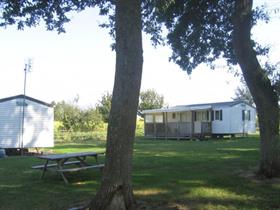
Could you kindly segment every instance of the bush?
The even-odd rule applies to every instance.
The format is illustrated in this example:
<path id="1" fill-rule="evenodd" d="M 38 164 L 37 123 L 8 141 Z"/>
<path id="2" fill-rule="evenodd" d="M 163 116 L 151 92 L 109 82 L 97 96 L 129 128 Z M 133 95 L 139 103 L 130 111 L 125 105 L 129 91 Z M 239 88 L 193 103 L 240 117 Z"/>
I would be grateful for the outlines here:
<path id="1" fill-rule="evenodd" d="M 108 124 L 106 123 L 102 123 L 93 131 L 77 131 L 73 132 L 69 131 L 61 130 L 61 122 L 55 122 L 55 130 L 54 134 L 56 143 L 69 142 L 74 142 L 72 143 L 79 142 L 83 142 L 93 140 L 102 140 L 102 141 L 106 140 L 107 132 L 107 128 Z M 138 119 L 136 125 L 136 137 L 140 137 L 144 135 L 144 120 L 142 119 Z"/>
<path id="2" fill-rule="evenodd" d="M 140 118 L 138 119 L 137 120 L 136 125 L 136 129 L 135 133 L 136 137 L 144 136 L 144 119 Z"/>
<path id="3" fill-rule="evenodd" d="M 78 142 L 94 140 L 106 140 L 107 127 L 107 123 L 102 123 L 93 131 L 78 131 L 74 132 L 56 129 L 54 134 L 56 143 L 63 142 Z M 55 125 L 59 125 L 59 123 L 55 123 Z"/>

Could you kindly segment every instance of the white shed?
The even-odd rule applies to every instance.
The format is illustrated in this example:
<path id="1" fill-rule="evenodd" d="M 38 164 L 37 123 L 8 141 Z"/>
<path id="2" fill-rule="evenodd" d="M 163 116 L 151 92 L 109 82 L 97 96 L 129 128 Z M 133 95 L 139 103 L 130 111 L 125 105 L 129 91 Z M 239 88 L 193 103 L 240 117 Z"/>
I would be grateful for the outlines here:
<path id="1" fill-rule="evenodd" d="M 186 138 L 210 136 L 217 136 L 241 134 L 255 133 L 256 127 L 255 128 L 256 121 L 256 109 L 242 101 L 232 101 L 230 102 L 225 102 L 202 104 L 197 104 L 177 106 L 168 108 L 149 110 L 142 111 L 145 117 L 145 136 L 150 137 Z"/>
<path id="2" fill-rule="evenodd" d="M 54 111 L 52 105 L 42 101 L 27 96 L 21 95 L 0 99 L 0 148 L 25 148 L 48 147 L 54 147 Z"/>

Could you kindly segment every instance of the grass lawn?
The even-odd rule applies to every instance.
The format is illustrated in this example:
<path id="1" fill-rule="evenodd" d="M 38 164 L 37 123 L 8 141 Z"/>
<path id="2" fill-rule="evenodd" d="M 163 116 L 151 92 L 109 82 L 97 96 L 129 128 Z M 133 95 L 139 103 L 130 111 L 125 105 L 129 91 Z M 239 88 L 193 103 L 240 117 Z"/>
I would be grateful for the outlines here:
<path id="1" fill-rule="evenodd" d="M 241 139 L 212 141 L 194 141 L 136 140 L 134 156 L 134 170 L 133 175 L 134 191 L 136 198 L 144 203 L 151 204 L 153 209 L 163 209 L 156 206 L 168 206 L 172 209 L 280 209 L 280 181 L 259 181 L 240 176 L 257 165 L 259 154 L 259 140 L 255 137 Z M 44 179 L 40 180 L 41 171 L 30 169 L 31 165 L 43 162 L 33 157 L 8 157 L 0 160 L 0 209 L 6 210 L 13 209 L 65 209 L 88 200 L 93 197 L 100 183 L 101 175 L 99 171 L 89 170 L 68 175 L 70 184 L 66 185 L 58 174 L 47 172 Z M 105 142 L 92 140 L 81 143 L 57 144 L 52 152 L 58 153 L 88 151 L 104 151 Z"/>

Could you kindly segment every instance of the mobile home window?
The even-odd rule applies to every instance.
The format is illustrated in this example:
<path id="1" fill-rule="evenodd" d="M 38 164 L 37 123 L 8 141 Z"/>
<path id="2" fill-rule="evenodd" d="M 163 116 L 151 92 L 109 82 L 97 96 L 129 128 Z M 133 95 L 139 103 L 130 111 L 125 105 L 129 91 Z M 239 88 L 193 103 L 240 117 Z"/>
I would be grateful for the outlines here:
<path id="1" fill-rule="evenodd" d="M 219 120 L 222 121 L 223 119 L 223 114 L 222 110 L 215 110 L 215 120 Z"/>
<path id="2" fill-rule="evenodd" d="M 145 122 L 148 123 L 153 123 L 153 115 L 146 115 L 145 118 Z"/>
<path id="3" fill-rule="evenodd" d="M 242 121 L 246 121 L 244 120 L 250 121 L 251 119 L 251 115 L 250 110 L 242 110 Z"/>
<path id="4" fill-rule="evenodd" d="M 155 118 L 155 122 L 158 123 L 163 123 L 163 115 L 156 115 Z"/>
<path id="5" fill-rule="evenodd" d="M 220 118 L 220 112 L 221 111 L 217 110 L 215 112 L 215 120 L 219 120 Z"/>
<path id="6" fill-rule="evenodd" d="M 195 118 L 196 121 L 208 121 L 208 116 L 207 111 L 196 111 L 198 112 L 194 112 L 196 113 Z"/>

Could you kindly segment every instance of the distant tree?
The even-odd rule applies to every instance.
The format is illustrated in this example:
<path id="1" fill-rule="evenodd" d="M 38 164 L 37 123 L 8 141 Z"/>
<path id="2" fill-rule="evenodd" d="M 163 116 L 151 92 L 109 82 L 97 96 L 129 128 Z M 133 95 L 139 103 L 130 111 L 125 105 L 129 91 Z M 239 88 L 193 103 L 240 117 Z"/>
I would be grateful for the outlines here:
<path id="1" fill-rule="evenodd" d="M 243 80 L 245 79 L 241 79 L 241 85 L 237 87 L 235 91 L 235 96 L 231 99 L 238 101 L 244 101 L 250 105 L 252 106 L 254 103 L 253 98 L 248 87 L 247 86 L 245 81 Z"/>
<path id="2" fill-rule="evenodd" d="M 54 107 L 54 120 L 57 121 L 61 121 L 61 123 L 63 119 L 64 109 L 65 105 L 66 107 L 66 102 L 64 101 L 60 101 L 62 102 L 53 102 L 53 104 L 52 104 Z"/>
<path id="3" fill-rule="evenodd" d="M 80 116 L 81 122 L 81 130 L 84 131 L 93 131 L 101 124 L 103 120 L 102 121 L 102 116 L 96 108 L 88 108 L 90 109 L 83 110 L 81 113 L 81 118 Z"/>
<path id="4" fill-rule="evenodd" d="M 54 108 L 54 117 L 56 121 L 60 121 L 62 124 L 63 129 L 67 131 L 92 131 L 99 126 L 102 122 L 102 116 L 97 109 L 94 108 L 82 109 L 75 104 L 73 103 L 68 103 L 64 101 L 56 103 L 56 104 Z"/>
<path id="5" fill-rule="evenodd" d="M 107 92 L 107 93 L 103 94 L 101 99 L 97 105 L 97 109 L 102 116 L 104 122 L 108 122 L 109 118 L 109 114 L 110 114 L 112 98 L 112 94 L 111 94 Z"/>
<path id="6" fill-rule="evenodd" d="M 159 94 L 153 89 L 147 89 L 149 90 L 145 90 L 141 92 L 140 91 L 140 95 L 139 108 L 138 108 L 140 112 L 144 110 L 151 109 L 158 109 L 163 107 L 164 103 L 164 96 Z"/>
<path id="7" fill-rule="evenodd" d="M 150 89 L 140 92 L 139 101 L 139 105 L 138 110 L 140 115 L 142 110 L 153 109 L 162 108 L 164 104 L 164 96 L 163 96 L 159 94 L 154 90 L 153 89 Z M 101 115 L 102 115 L 103 119 L 104 122 L 108 122 L 110 110 L 111 108 L 112 94 L 108 93 L 103 94 L 101 99 L 97 105 L 97 108 Z"/>
<path id="8" fill-rule="evenodd" d="M 54 108 L 54 117 L 56 121 L 61 121 L 63 125 L 63 128 L 68 131 L 77 131 L 80 129 L 81 123 L 80 125 L 81 117 L 81 111 L 78 106 L 77 106 L 73 104 L 67 103 L 64 101 L 57 103 Z"/>

